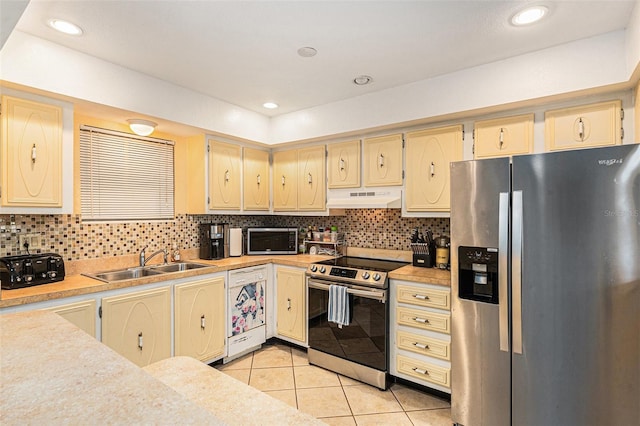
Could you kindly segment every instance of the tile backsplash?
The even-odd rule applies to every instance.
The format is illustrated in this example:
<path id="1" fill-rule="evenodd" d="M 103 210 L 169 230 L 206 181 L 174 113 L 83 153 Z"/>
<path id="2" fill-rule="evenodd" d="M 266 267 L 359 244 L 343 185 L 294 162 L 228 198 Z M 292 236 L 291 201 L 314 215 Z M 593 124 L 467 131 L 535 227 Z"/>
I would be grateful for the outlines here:
<path id="1" fill-rule="evenodd" d="M 410 250 L 409 237 L 413 229 L 417 227 L 423 232 L 429 229 L 436 235 L 450 235 L 449 218 L 403 218 L 399 209 L 355 209 L 346 211 L 346 216 L 331 216 L 211 215 L 179 215 L 172 221 L 102 223 L 82 223 L 80 215 L 15 215 L 14 222 L 10 221 L 14 215 L 0 215 L 0 256 L 5 256 L 26 253 L 19 245 L 19 234 L 37 234 L 40 241 L 40 249 L 31 252 L 57 252 L 67 261 L 136 254 L 146 244 L 151 250 L 171 247 L 174 242 L 182 249 L 194 249 L 200 246 L 198 228 L 200 223 L 229 223 L 231 227 L 284 226 L 301 228 L 335 226 L 346 234 L 348 246 L 355 247 L 385 249 Z"/>

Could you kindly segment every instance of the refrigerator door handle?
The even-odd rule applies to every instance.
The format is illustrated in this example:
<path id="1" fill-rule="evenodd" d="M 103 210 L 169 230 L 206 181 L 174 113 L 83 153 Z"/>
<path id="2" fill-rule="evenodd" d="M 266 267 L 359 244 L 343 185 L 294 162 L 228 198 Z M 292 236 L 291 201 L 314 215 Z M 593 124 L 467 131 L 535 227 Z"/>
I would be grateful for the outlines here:
<path id="1" fill-rule="evenodd" d="M 508 260 L 509 238 L 509 193 L 503 191 L 499 196 L 499 223 L 498 272 L 499 280 L 498 284 L 499 306 L 499 325 L 500 351 L 509 352 L 508 305 Z"/>
<path id="2" fill-rule="evenodd" d="M 522 265 L 523 243 L 523 195 L 522 191 L 513 191 L 513 208 L 512 213 L 513 217 L 512 232 L 512 289 L 513 343 L 513 352 L 516 354 L 522 354 L 523 349 L 522 332 Z"/>

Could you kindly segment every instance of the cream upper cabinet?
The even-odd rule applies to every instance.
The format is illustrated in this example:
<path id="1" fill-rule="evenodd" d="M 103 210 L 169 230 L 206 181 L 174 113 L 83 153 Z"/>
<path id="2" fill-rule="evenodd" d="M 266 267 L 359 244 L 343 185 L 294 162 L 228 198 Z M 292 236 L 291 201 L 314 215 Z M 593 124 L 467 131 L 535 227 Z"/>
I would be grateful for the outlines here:
<path id="1" fill-rule="evenodd" d="M 547 151 L 606 146 L 621 144 L 622 120 L 621 100 L 612 101 L 550 111 L 545 112 L 545 143 Z"/>
<path id="2" fill-rule="evenodd" d="M 406 133 L 406 211 L 450 211 L 450 185 L 449 168 L 452 161 L 462 160 L 463 150 L 462 142 L 463 138 L 463 129 L 461 125 L 458 125 Z"/>
<path id="3" fill-rule="evenodd" d="M 326 181 L 325 172 L 326 168 L 325 159 L 325 145 L 312 147 L 298 150 L 298 210 L 324 210 L 326 203 Z"/>
<path id="4" fill-rule="evenodd" d="M 360 187 L 360 176 L 361 172 L 360 163 L 360 140 L 352 141 L 334 144 L 329 144 L 327 148 L 328 154 L 328 188 L 355 188 Z"/>
<path id="5" fill-rule="evenodd" d="M 474 122 L 474 156 L 476 159 L 507 156 L 532 153 L 533 147 L 533 136 L 534 114 L 528 114 L 524 115 L 514 116 Z"/>
<path id="6" fill-rule="evenodd" d="M 221 209 L 230 210 L 240 210 L 241 170 L 241 146 L 223 143 L 211 140 L 209 143 L 209 208 L 213 210 Z"/>
<path id="7" fill-rule="evenodd" d="M 243 210 L 269 210 L 270 187 L 269 182 L 269 152 L 245 147 L 243 159 Z"/>
<path id="8" fill-rule="evenodd" d="M 224 276 L 200 280 L 175 286 L 175 356 L 189 356 L 202 361 L 210 361 L 224 356 L 225 342 L 225 295 Z"/>
<path id="9" fill-rule="evenodd" d="M 171 295 L 169 286 L 162 288 L 102 298 L 102 342 L 137 365 L 141 367 L 171 356 Z"/>
<path id="10" fill-rule="evenodd" d="M 59 107 L 2 95 L 2 124 L 1 163 L 2 167 L 0 200 L 2 206 L 53 207 L 62 207 L 62 109 Z"/>
<path id="11" fill-rule="evenodd" d="M 364 165 L 364 186 L 385 186 L 402 185 L 402 135 L 398 134 L 366 139 L 364 141 L 364 155 L 363 159 Z"/>
<path id="12" fill-rule="evenodd" d="M 45 310 L 56 313 L 65 319 L 84 331 L 91 336 L 95 338 L 96 336 L 96 302 L 93 298 L 89 300 L 61 305 L 44 309 Z"/>
<path id="13" fill-rule="evenodd" d="M 301 269 L 288 268 L 279 266 L 276 266 L 277 310 L 277 334 L 304 343 L 306 340 L 307 321 L 306 310 L 306 300 L 305 271 Z"/>
<path id="14" fill-rule="evenodd" d="M 291 150 L 273 153 L 273 206 L 275 211 L 293 211 L 297 209 L 297 173 L 298 167 L 297 163 L 298 155 L 297 150 Z"/>

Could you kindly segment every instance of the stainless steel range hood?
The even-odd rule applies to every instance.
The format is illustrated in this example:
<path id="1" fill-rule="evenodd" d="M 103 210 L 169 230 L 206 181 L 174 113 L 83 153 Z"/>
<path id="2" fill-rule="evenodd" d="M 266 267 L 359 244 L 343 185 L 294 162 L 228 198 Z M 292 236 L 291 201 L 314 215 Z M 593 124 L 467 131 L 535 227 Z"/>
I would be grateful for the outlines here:
<path id="1" fill-rule="evenodd" d="M 401 208 L 402 202 L 402 192 L 400 189 L 394 190 L 384 189 L 386 190 L 365 190 L 357 189 L 355 190 L 336 190 L 328 192 L 328 199 L 326 205 L 328 209 L 345 209 L 374 208 L 378 209 Z"/>

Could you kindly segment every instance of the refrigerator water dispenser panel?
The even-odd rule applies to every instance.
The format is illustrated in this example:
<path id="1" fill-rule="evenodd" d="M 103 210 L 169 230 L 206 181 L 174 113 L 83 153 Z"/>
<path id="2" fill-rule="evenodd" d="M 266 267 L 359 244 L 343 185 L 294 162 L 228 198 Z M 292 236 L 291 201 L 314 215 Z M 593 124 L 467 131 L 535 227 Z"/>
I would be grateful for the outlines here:
<path id="1" fill-rule="evenodd" d="M 487 303 L 498 304 L 498 248 L 474 247 L 470 247 L 460 246 L 458 251 L 459 267 L 459 281 L 458 285 L 459 293 L 459 298 L 483 302 Z"/>

